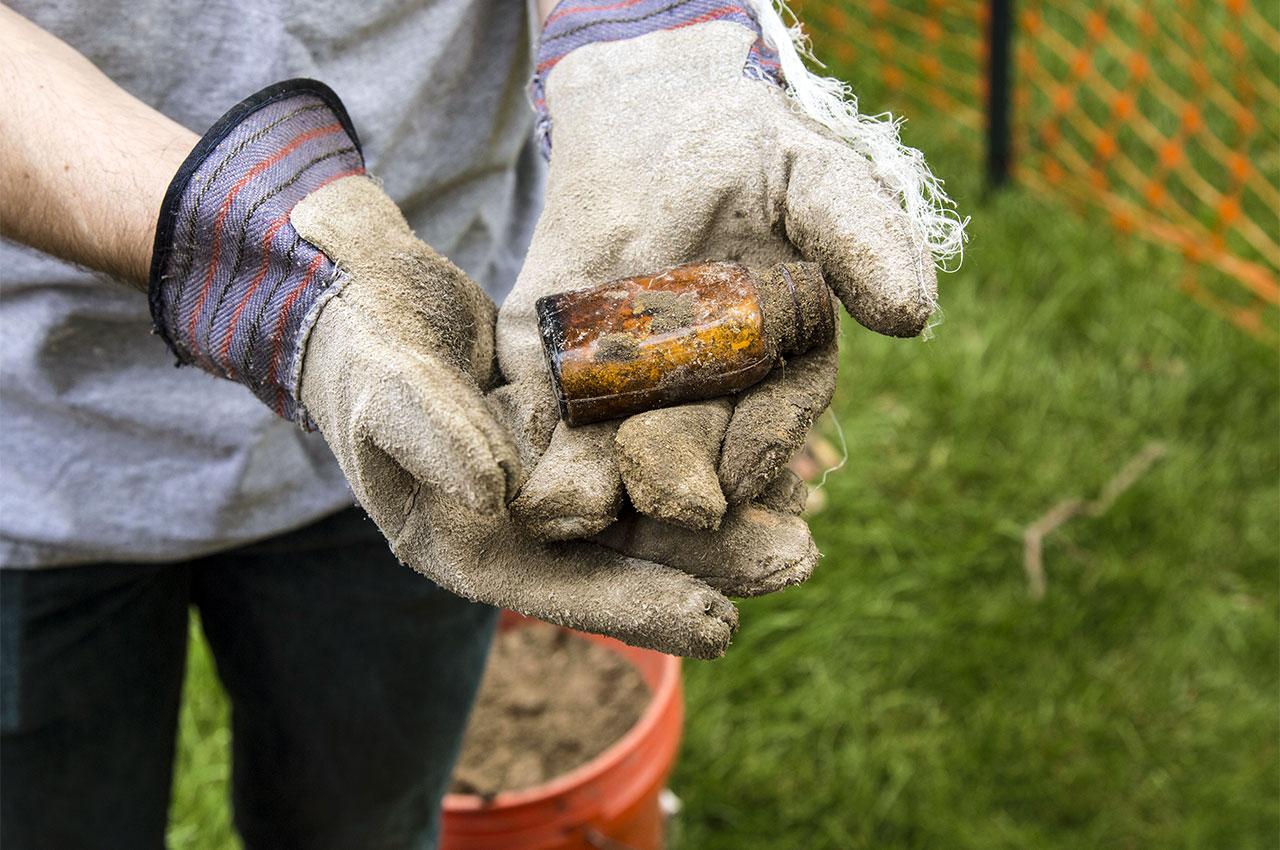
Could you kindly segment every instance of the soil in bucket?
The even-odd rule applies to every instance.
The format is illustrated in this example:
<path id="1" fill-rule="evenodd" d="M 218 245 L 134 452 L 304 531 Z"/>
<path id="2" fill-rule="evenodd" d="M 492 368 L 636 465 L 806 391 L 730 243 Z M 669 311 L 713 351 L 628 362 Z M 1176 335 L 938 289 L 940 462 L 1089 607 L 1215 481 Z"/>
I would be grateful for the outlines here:
<path id="1" fill-rule="evenodd" d="M 530 788 L 575 769 L 596 757 L 636 724 L 651 696 L 636 668 L 612 651 L 543 622 L 500 631 L 495 640 L 455 771 L 450 791 L 491 797 L 500 792 Z"/>

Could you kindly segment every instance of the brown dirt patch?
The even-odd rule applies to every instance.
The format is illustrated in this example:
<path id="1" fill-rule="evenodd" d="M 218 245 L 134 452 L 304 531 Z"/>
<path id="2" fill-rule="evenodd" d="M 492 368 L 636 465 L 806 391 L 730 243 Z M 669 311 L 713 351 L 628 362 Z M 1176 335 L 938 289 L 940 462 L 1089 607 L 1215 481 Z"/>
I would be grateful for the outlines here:
<path id="1" fill-rule="evenodd" d="M 492 796 L 501 791 L 528 788 L 565 773 L 589 761 L 625 734 L 638 721 L 651 695 L 636 669 L 610 650 L 547 624 L 536 623 L 503 631 L 497 635 L 454 774 L 451 792 Z"/>
<path id="2" fill-rule="evenodd" d="M 638 312 L 651 317 L 651 332 L 655 334 L 664 333 L 689 326 L 693 321 L 693 307 L 694 297 L 692 293 L 678 293 L 656 290 L 637 296 L 635 302 Z"/>
<path id="3" fill-rule="evenodd" d="M 639 344 L 635 337 L 625 333 L 611 333 L 600 336 L 593 359 L 598 362 L 605 362 L 630 361 L 636 359 L 640 352 Z"/>

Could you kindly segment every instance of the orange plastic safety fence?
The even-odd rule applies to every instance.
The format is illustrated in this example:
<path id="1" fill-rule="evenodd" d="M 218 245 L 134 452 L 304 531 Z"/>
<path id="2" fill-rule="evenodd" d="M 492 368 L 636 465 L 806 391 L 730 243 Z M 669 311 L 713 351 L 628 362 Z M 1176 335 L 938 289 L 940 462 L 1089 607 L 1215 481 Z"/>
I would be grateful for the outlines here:
<path id="1" fill-rule="evenodd" d="M 859 85 L 873 80 L 885 91 L 876 100 L 906 115 L 922 112 L 944 112 L 955 119 L 948 126 L 967 143 L 980 144 L 984 125 L 985 79 L 981 71 L 985 49 L 985 0 L 922 0 L 910 4 L 885 0 L 793 0 L 790 5 L 805 23 L 817 58 L 829 65 L 828 72 Z"/>
<path id="2" fill-rule="evenodd" d="M 1254 335 L 1280 341 L 1280 83 L 1280 10 L 1246 0 L 1017 0 L 1013 99 L 1015 178 L 1022 185 L 1063 196 L 1082 207 L 1104 211 L 1117 229 L 1176 249 L 1187 261 L 1187 271 L 1175 285 Z M 885 105 L 910 116 L 923 109 L 946 111 L 956 132 L 980 150 L 984 125 L 987 0 L 809 0 L 795 5 L 813 38 L 815 53 L 841 75 L 882 85 Z"/>

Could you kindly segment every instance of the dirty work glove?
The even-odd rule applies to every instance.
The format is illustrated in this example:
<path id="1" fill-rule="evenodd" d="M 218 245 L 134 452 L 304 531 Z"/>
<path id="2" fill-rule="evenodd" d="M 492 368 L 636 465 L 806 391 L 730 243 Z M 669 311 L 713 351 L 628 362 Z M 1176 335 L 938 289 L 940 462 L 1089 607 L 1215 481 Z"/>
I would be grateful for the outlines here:
<path id="1" fill-rule="evenodd" d="M 638 533 L 635 546 L 619 537 L 611 548 L 587 542 L 549 546 L 529 538 L 502 509 L 519 470 L 515 447 L 486 405 L 482 392 L 494 382 L 493 303 L 463 272 L 414 236 L 395 204 L 364 171 L 359 142 L 335 93 L 315 81 L 296 80 L 270 87 L 235 107 L 202 139 L 170 186 L 160 217 L 149 292 L 155 327 L 182 361 L 242 383 L 283 416 L 322 432 L 359 501 L 385 534 L 398 558 L 444 587 L 465 597 L 676 654 L 713 657 L 723 653 L 737 620 L 732 604 L 714 588 L 720 564 L 708 565 L 705 581 L 684 571 L 626 554 L 639 549 L 662 555 Z M 721 533 L 740 536 L 748 530 L 727 526 Z"/>
<path id="2" fill-rule="evenodd" d="M 804 114 L 780 84 L 778 56 L 761 38 L 755 7 L 745 2 L 565 0 L 549 15 L 542 35 L 532 93 L 551 159 L 546 204 L 517 284 L 498 315 L 499 360 L 510 386 L 501 391 L 528 473 L 512 511 L 535 533 L 552 540 L 588 536 L 608 528 L 627 498 L 641 514 L 690 529 L 715 529 L 729 512 L 758 498 L 804 441 L 807 431 L 833 395 L 837 365 L 835 345 L 791 359 L 764 381 L 730 399 L 654 410 L 617 422 L 571 428 L 559 422 L 543 361 L 533 304 L 541 296 L 698 260 L 735 260 L 759 270 L 799 258 L 819 263 L 830 286 L 853 317 L 872 330 L 899 337 L 919 334 L 934 307 L 935 273 L 928 248 L 865 155 Z"/>

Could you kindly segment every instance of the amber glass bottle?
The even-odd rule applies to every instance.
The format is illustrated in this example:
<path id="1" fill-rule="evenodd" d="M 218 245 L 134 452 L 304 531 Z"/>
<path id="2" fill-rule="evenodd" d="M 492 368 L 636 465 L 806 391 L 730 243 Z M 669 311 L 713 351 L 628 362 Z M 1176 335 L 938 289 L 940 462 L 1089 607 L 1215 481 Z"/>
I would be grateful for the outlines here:
<path id="1" fill-rule="evenodd" d="M 632 277 L 541 298 L 536 305 L 544 347 L 562 419 L 574 426 L 628 415 L 671 404 L 720 396 L 744 389 L 762 379 L 781 357 L 794 356 L 832 341 L 837 326 L 831 297 L 817 264 L 786 262 L 760 274 L 738 263 L 706 262 L 686 265 L 654 274 Z"/>

